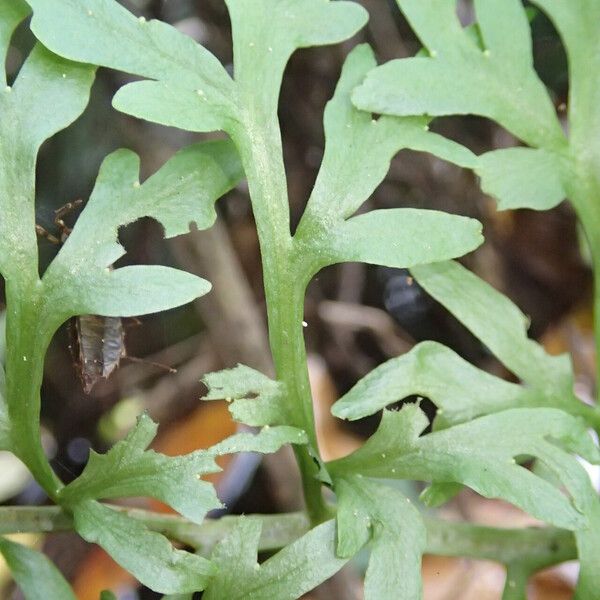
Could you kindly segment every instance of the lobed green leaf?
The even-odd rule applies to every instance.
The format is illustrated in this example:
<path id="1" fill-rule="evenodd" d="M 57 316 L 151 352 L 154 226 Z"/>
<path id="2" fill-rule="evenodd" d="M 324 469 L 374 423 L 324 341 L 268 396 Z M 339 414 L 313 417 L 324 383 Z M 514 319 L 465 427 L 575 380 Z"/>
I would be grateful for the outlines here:
<path id="1" fill-rule="evenodd" d="M 146 449 L 156 434 L 156 425 L 145 415 L 124 441 L 119 442 L 105 455 L 91 454 L 89 462 L 81 476 L 62 490 L 59 500 L 73 512 L 76 531 L 87 541 L 99 544 L 120 564 L 146 585 L 155 591 L 170 594 L 189 593 L 203 589 L 215 570 L 209 562 L 190 553 L 174 550 L 168 540 L 161 535 L 149 531 L 144 524 L 95 501 L 104 498 L 148 496 L 156 498 L 166 503 L 192 521 L 200 523 L 208 510 L 221 507 L 211 484 L 198 480 L 201 474 L 216 472 L 219 468 L 214 461 L 216 456 L 240 452 L 275 452 L 288 443 L 303 444 L 307 441 L 305 433 L 293 427 L 267 427 L 255 434 L 241 432 L 208 449 L 177 457 L 168 457 Z"/>
<path id="2" fill-rule="evenodd" d="M 80 314 L 98 314 L 106 316 L 128 316 L 156 312 L 186 303 L 210 291 L 210 284 L 196 276 L 169 268 L 156 266 L 136 266 L 111 271 L 110 266 L 126 252 L 117 240 L 119 228 L 144 216 L 152 217 L 162 222 L 167 238 L 188 232 L 192 224 L 201 230 L 210 227 L 216 219 L 214 202 L 234 186 L 242 176 L 241 166 L 233 145 L 226 140 L 193 145 L 179 152 L 143 184 L 139 184 L 139 157 L 129 150 L 119 150 L 108 157 L 102 165 L 95 188 L 74 229 L 43 277 L 44 288 L 57 320 Z"/>
<path id="3" fill-rule="evenodd" d="M 365 600 L 410 600 L 422 597 L 421 558 L 426 546 L 426 529 L 419 512 L 406 497 L 389 487 L 358 476 L 350 476 L 335 480 L 334 488 L 338 499 L 337 526 L 337 554 L 343 558 L 352 558 L 372 537 L 372 548 L 365 579 Z"/>
<path id="4" fill-rule="evenodd" d="M 235 136 L 245 137 L 246 133 L 240 123 L 246 124 L 258 115 L 271 117 L 276 109 L 283 72 L 290 57 L 297 48 L 336 43 L 348 38 L 361 28 L 367 20 L 367 14 L 359 5 L 352 2 L 321 0 L 256 0 L 252 2 L 229 0 L 227 3 L 232 23 L 234 48 L 235 82 L 232 93 L 237 106 L 224 114 L 209 91 L 203 87 L 165 83 L 142 82 L 131 84 L 120 90 L 113 102 L 119 110 L 148 120 L 193 131 L 205 131 L 223 129 Z M 256 76 L 261 76 L 261 86 L 256 87 Z M 266 13 L 270 19 L 263 18 Z"/>
<path id="5" fill-rule="evenodd" d="M 170 457 L 147 449 L 156 434 L 157 426 L 147 415 L 141 415 L 136 426 L 125 439 L 117 443 L 103 456 L 92 451 L 83 473 L 71 483 L 61 490 L 60 497 L 61 504 L 71 505 L 89 499 L 103 499 L 125 497 L 152 497 L 162 501 L 193 522 L 201 523 L 208 511 L 222 507 L 212 485 L 200 479 L 201 475 L 220 471 L 214 460 L 214 454 L 206 451 L 198 451 L 184 456 Z"/>
<path id="6" fill-rule="evenodd" d="M 203 475 L 220 471 L 214 459 L 220 455 L 244 452 L 273 453 L 287 443 L 306 444 L 306 437 L 303 431 L 290 427 L 267 427 L 256 434 L 242 433 L 234 435 L 206 450 L 199 450 L 183 456 L 170 457 L 147 449 L 156 434 L 157 426 L 147 415 L 141 415 L 136 426 L 125 439 L 117 443 L 104 456 L 91 451 L 89 460 L 83 472 L 78 478 L 61 490 L 59 497 L 60 503 L 71 506 L 83 501 L 125 497 L 151 497 L 162 501 L 193 522 L 200 523 L 210 510 L 222 507 L 211 484 L 199 478 Z"/>
<path id="7" fill-rule="evenodd" d="M 385 362 L 363 378 L 347 393 L 333 405 L 332 413 L 339 418 L 354 420 L 373 414 L 387 406 L 413 395 L 425 396 L 434 402 L 438 408 L 436 415 L 436 424 L 451 425 L 468 421 L 480 416 L 512 408 L 545 406 L 546 396 L 538 391 L 505 381 L 475 367 L 448 348 L 436 342 L 423 342 L 414 347 L 410 352 Z"/>
<path id="8" fill-rule="evenodd" d="M 203 400 L 226 400 L 230 403 L 229 410 L 236 421 L 251 426 L 256 426 L 286 424 L 287 420 L 282 400 L 286 388 L 282 382 L 275 381 L 255 370 L 243 365 L 239 365 L 233 369 L 224 370 L 206 375 L 202 381 L 210 390 Z"/>
<path id="9" fill-rule="evenodd" d="M 192 225 L 200 229 L 206 229 L 213 225 L 216 218 L 214 205 L 217 199 L 238 183 L 243 173 L 237 153 L 231 142 L 222 140 L 196 144 L 185 148 L 177 153 L 141 185 L 139 181 L 139 156 L 128 150 L 119 150 L 107 157 L 101 167 L 93 193 L 71 234 L 59 254 L 56 269 L 63 262 L 85 262 L 92 261 L 99 267 L 107 267 L 125 253 L 117 242 L 118 229 L 144 216 L 155 218 L 164 226 L 166 237 L 172 237 L 189 232 Z M 96 244 L 85 244 L 91 237 Z"/>
<path id="10" fill-rule="evenodd" d="M 501 362 L 524 382 L 550 395 L 572 397 L 573 379 L 570 356 L 549 356 L 540 345 L 526 336 L 529 322 L 526 316 L 506 297 L 458 263 L 449 261 L 441 263 L 415 267 L 411 271 L 417 281 L 429 294 L 446 308 L 478 338 L 482 341 Z M 502 326 L 498 326 L 490 320 L 490 315 L 502 315 Z"/>
<path id="11" fill-rule="evenodd" d="M 234 35 L 235 83 L 212 54 L 189 38 L 164 23 L 137 19 L 113 0 L 93 0 L 58 2 L 54 0 L 31 0 L 34 13 L 32 27 L 37 36 L 52 50 L 71 59 L 102 65 L 156 80 L 129 84 L 115 96 L 115 107 L 138 117 L 195 131 L 237 130 L 239 122 L 246 120 L 245 107 L 250 101 L 258 111 L 265 111 L 276 104 L 284 68 L 291 54 L 298 48 L 339 42 L 351 36 L 366 23 L 368 13 L 353 2 L 312 0 L 258 0 L 251 3 L 232 0 L 228 2 Z M 257 73 L 262 77 L 262 85 L 257 89 L 255 84 Z M 69 23 L 69 29 L 65 34 L 64 23 Z"/>
<path id="12" fill-rule="evenodd" d="M 157 20 L 147 21 L 137 18 L 115 0 L 27 0 L 34 12 L 31 27 L 36 36 L 52 51 L 71 60 L 112 68 L 152 79 L 184 82 L 192 88 L 204 86 L 213 90 L 223 104 L 228 104 L 232 83 L 224 68 L 212 54 L 189 37 L 167 24 Z"/>
<path id="13" fill-rule="evenodd" d="M 474 42 L 470 33 L 462 29 L 455 11 L 456 0 L 437 0 L 425 3 L 415 0 L 398 0 L 398 4 L 428 51 L 429 56 L 395 60 L 372 71 L 363 84 L 354 93 L 353 100 L 358 107 L 372 112 L 402 116 L 421 115 L 440 116 L 458 114 L 474 114 L 490 118 L 530 145 L 551 148 L 563 148 L 566 143 L 552 103 L 533 67 L 528 19 L 521 0 L 504 0 L 500 2 L 481 0 L 475 2 L 479 32 L 483 46 L 483 50 Z"/>
<path id="14" fill-rule="evenodd" d="M 207 560 L 189 552 L 174 549 L 170 542 L 162 535 L 151 531 L 142 523 L 93 500 L 84 500 L 72 506 L 75 529 L 86 541 L 100 545 L 118 563 L 130 572 L 142 583 L 154 591 L 162 593 L 179 593 L 192 592 L 204 589 L 207 584 L 215 573 L 215 567 Z"/>
<path id="15" fill-rule="evenodd" d="M 0 553 L 4 558 L 17 584 L 21 590 L 26 600 L 75 600 L 75 595 L 61 573 L 45 555 L 37 551 L 0 537 Z"/>
<path id="16" fill-rule="evenodd" d="M 328 464 L 328 469 L 334 478 L 351 474 L 375 477 L 409 479 L 447 483 L 463 483 L 485 497 L 501 498 L 512 503 L 538 518 L 565 528 L 576 529 L 586 525 L 586 518 L 582 513 L 586 508 L 589 479 L 582 467 L 568 454 L 567 449 L 595 462 L 600 461 L 600 453 L 580 420 L 555 409 L 514 409 L 478 418 L 468 423 L 419 437 L 428 424 L 428 419 L 417 405 L 406 405 L 399 412 L 385 411 L 379 428 L 363 447 L 347 457 Z M 529 455 L 539 458 L 563 484 L 572 498 L 572 502 L 554 486 L 517 464 L 515 458 Z"/>
<path id="17" fill-rule="evenodd" d="M 324 118 L 326 144 L 322 164 L 302 221 L 322 221 L 346 219 L 354 214 L 384 179 L 389 169 L 392 158 L 401 150 L 407 148 L 436 154 L 448 161 L 470 168 L 476 165 L 476 157 L 467 149 L 428 130 L 428 119 L 420 117 L 399 118 L 383 116 L 376 120 L 370 113 L 358 110 L 351 103 L 351 92 L 377 64 L 371 47 L 365 44 L 355 48 L 347 57 L 334 95 L 327 105 Z"/>
<path id="18" fill-rule="evenodd" d="M 522 402 L 522 406 L 542 406 L 559 408 L 573 415 L 583 417 L 592 427 L 597 427 L 600 421 L 598 411 L 581 401 L 574 393 L 574 378 L 570 357 L 566 355 L 554 356 L 548 354 L 542 346 L 527 337 L 528 319 L 510 300 L 481 279 L 456 262 L 446 262 L 430 265 L 421 265 L 410 270 L 421 286 L 463 324 L 511 371 L 521 379 L 524 385 L 521 393 L 512 397 L 511 404 L 516 407 L 518 402 Z M 506 384 L 501 384 L 496 380 L 493 388 L 487 388 L 489 396 L 478 401 L 474 397 L 471 409 L 480 414 L 507 407 L 511 395 Z M 441 407 L 450 411 L 440 419 L 453 421 L 455 417 L 453 413 L 468 401 L 469 395 L 465 394 L 459 403 Z M 489 314 L 499 314 L 503 316 L 501 323 L 490 321 Z M 494 381 L 487 376 L 481 374 L 478 379 L 479 383 Z M 481 413 L 477 407 L 478 404 L 484 409 Z"/>
<path id="19" fill-rule="evenodd" d="M 413 0 L 396 0 L 426 48 L 414 58 L 392 61 L 373 70 L 354 92 L 353 99 L 357 107 L 386 115 L 417 116 L 437 116 L 461 114 L 477 114 L 497 122 L 532 148 L 518 148 L 488 153 L 478 159 L 476 169 L 482 177 L 483 189 L 498 199 L 500 208 L 528 208 L 543 210 L 553 207 L 567 196 L 587 215 L 585 196 L 593 195 L 595 165 L 600 158 L 600 146 L 597 133 L 600 129 L 600 77 L 600 45 L 595 26 L 600 18 L 600 12 L 594 0 L 578 0 L 571 4 L 552 0 L 538 0 L 533 2 L 548 15 L 561 35 L 567 51 L 570 77 L 567 136 L 563 132 L 554 107 L 533 66 L 531 37 L 528 24 L 528 11 L 520 0 L 475 0 L 476 23 L 462 29 L 456 14 L 456 0 L 440 0 L 424 3 Z"/>
<path id="20" fill-rule="evenodd" d="M 368 45 L 361 45 L 352 51 L 346 60 L 336 91 L 325 112 L 326 147 L 322 165 L 314 188 L 295 236 L 299 255 L 313 257 L 313 273 L 325 266 L 341 262 L 357 261 L 394 267 L 403 267 L 440 260 L 440 256 L 457 257 L 474 249 L 482 243 L 480 224 L 474 220 L 435 211 L 400 209 L 374 211 L 350 218 L 369 197 L 386 176 L 393 157 L 403 148 L 436 152 L 444 158 L 461 165 L 472 167 L 476 164 L 476 157 L 461 146 L 428 131 L 428 119 L 383 117 L 375 121 L 370 114 L 353 108 L 350 98 L 352 90 L 376 64 L 373 52 Z"/>
<path id="21" fill-rule="evenodd" d="M 211 557 L 212 562 L 217 566 L 218 572 L 203 595 L 206 600 L 283 600 L 295 600 L 330 577 L 343 567 L 347 559 L 337 558 L 335 552 L 335 521 L 329 521 L 318 526 L 259 565 L 257 561 L 257 551 L 261 530 L 261 523 L 251 518 L 241 519 L 234 531 L 217 545 Z M 230 568 L 235 563 L 235 569 Z"/>
<path id="22" fill-rule="evenodd" d="M 597 412 L 578 399 L 573 392 L 574 380 L 569 356 L 551 356 L 537 343 L 527 337 L 528 320 L 511 301 L 458 263 L 446 262 L 413 268 L 412 273 L 425 290 L 462 322 L 505 366 L 522 379 L 523 385 L 506 382 L 473 366 L 449 349 L 435 342 L 423 342 L 404 355 L 391 359 L 371 372 L 334 405 L 332 412 L 339 417 L 353 420 L 372 414 L 393 403 L 413 395 L 426 396 L 439 407 L 435 422 L 437 428 L 467 421 L 476 417 L 512 408 L 556 407 L 576 416 L 582 416 L 594 427 L 600 422 Z M 503 316 L 500 326 L 489 320 L 489 314 L 499 314 Z"/>

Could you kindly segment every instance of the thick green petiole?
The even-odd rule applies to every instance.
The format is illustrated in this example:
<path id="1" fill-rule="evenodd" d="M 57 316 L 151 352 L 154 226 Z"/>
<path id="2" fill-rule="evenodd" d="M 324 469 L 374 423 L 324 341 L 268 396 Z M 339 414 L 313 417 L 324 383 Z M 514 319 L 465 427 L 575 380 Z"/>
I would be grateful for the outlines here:
<path id="1" fill-rule="evenodd" d="M 441 556 L 470 558 L 495 561 L 507 565 L 519 565 L 522 571 L 529 573 L 576 558 L 577 554 L 573 532 L 549 527 L 539 528 L 504 529 L 459 522 L 450 522 L 432 518 L 424 518 L 427 531 L 427 553 Z M 143 510 L 112 506 L 117 510 L 142 522 L 152 530 L 162 533 L 171 539 L 194 547 L 207 556 L 214 546 L 234 528 L 240 517 L 230 516 L 216 520 L 208 519 L 198 526 L 179 516 L 165 515 Z M 73 524 L 71 515 L 60 507 L 0 507 L 0 534 L 23 533 L 46 533 L 72 530 Z M 289 513 L 280 515 L 251 515 L 243 518 L 260 519 L 263 523 L 263 531 L 259 551 L 272 551 L 286 546 L 309 531 L 311 525 L 303 513 Z"/>
<path id="2" fill-rule="evenodd" d="M 309 280 L 307 274 L 295 259 L 293 240 L 290 233 L 289 202 L 279 127 L 276 119 L 257 124 L 248 116 L 249 122 L 236 138 L 246 172 L 261 249 L 270 343 L 277 379 L 285 384 L 287 392 L 284 409 L 288 419 L 287 424 L 302 428 L 308 436 L 309 445 L 295 450 L 302 478 L 307 510 L 312 523 L 316 524 L 328 518 L 329 512 L 322 495 L 321 484 L 317 479 L 320 461 L 315 428 L 313 408 L 307 367 L 305 346 L 302 330 L 305 291 Z"/>
<path id="3" fill-rule="evenodd" d="M 50 466 L 43 448 L 40 435 L 40 390 L 43 378 L 45 354 L 55 329 L 44 316 L 43 301 L 37 289 L 39 282 L 33 281 L 29 286 L 19 282 L 6 281 L 7 308 L 6 334 L 8 339 L 6 362 L 6 394 L 11 422 L 11 438 L 14 452 L 27 466 L 37 481 L 54 501 L 62 484 Z"/>

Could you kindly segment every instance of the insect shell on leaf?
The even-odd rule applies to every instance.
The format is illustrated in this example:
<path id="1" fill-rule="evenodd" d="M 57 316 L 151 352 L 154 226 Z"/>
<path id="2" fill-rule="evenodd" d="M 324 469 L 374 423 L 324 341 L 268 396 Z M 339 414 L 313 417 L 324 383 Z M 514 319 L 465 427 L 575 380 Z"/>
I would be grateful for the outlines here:
<path id="1" fill-rule="evenodd" d="M 100 379 L 107 379 L 119 365 L 121 359 L 126 356 L 125 343 L 125 337 L 122 320 L 118 317 L 104 317 L 96 315 L 82 315 L 73 320 L 71 327 L 73 341 L 72 350 L 78 373 L 85 393 L 89 394 Z"/>

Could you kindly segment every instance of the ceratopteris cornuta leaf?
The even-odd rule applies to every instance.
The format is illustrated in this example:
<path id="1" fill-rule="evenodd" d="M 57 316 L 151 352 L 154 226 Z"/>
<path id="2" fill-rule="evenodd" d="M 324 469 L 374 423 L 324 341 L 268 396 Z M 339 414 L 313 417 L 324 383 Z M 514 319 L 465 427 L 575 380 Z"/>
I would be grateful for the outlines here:
<path id="1" fill-rule="evenodd" d="M 50 497 L 63 507 L 82 538 L 101 546 L 150 589 L 186 599 L 201 589 L 208 600 L 298 598 L 339 570 L 367 544 L 371 554 L 365 580 L 366 600 L 416 599 L 421 596 L 420 563 L 437 531 L 412 502 L 380 479 L 414 479 L 432 484 L 422 497 L 430 504 L 445 501 L 466 485 L 485 497 L 506 499 L 536 517 L 569 531 L 542 530 L 570 541 L 534 556 L 520 562 L 511 551 L 491 554 L 508 568 L 505 598 L 522 597 L 529 574 L 575 552 L 567 545 L 575 540 L 582 566 L 577 600 L 597 597 L 599 503 L 586 472 L 573 455 L 598 463 L 600 452 L 586 429 L 600 429 L 598 411 L 577 398 L 569 359 L 551 356 L 527 336 L 526 318 L 512 303 L 450 259 L 465 255 L 482 243 L 481 225 L 473 219 L 420 208 L 374 209 L 368 201 L 402 149 L 425 152 L 478 173 L 484 189 L 498 198 L 500 207 L 550 208 L 568 196 L 581 216 L 595 255 L 600 244 L 600 221 L 595 203 L 600 195 L 600 40 L 600 4 L 595 0 L 533 0 L 553 20 L 568 49 L 571 85 L 567 133 L 533 64 L 529 17 L 521 0 L 474 0 L 476 23 L 463 28 L 456 15 L 456 0 L 397 0 L 424 47 L 418 56 L 378 67 L 371 47 L 361 44 L 349 53 L 324 117 L 325 148 L 315 185 L 295 230 L 292 223 L 278 111 L 280 87 L 289 58 L 298 49 L 347 41 L 365 25 L 369 14 L 356 2 L 341 0 L 225 0 L 232 26 L 233 69 L 225 68 L 210 51 L 168 23 L 136 17 L 116 0 L 29 0 L 37 43 L 13 84 L 0 92 L 0 271 L 6 279 L 8 306 L 6 376 L 0 371 L 0 446 L 18 453 Z M 216 201 L 246 175 L 260 244 L 274 373 L 272 378 L 244 366 L 206 376 L 209 400 L 227 399 L 236 421 L 263 428 L 257 433 L 243 432 L 206 450 L 171 458 L 149 449 L 157 426 L 144 415 L 129 435 L 105 454 L 93 453 L 81 476 L 65 487 L 51 470 L 39 440 L 39 399 L 44 353 L 56 329 L 70 316 L 86 314 L 120 317 L 171 309 L 207 293 L 211 284 L 188 273 L 161 266 L 112 267 L 125 253 L 117 238 L 119 228 L 147 215 L 162 223 L 167 238 L 213 225 Z M 334 406 L 335 415 L 356 420 L 384 409 L 381 427 L 357 452 L 326 464 L 319 453 L 302 329 L 305 287 L 321 269 L 345 261 L 411 269 L 416 281 L 455 316 L 521 381 L 513 384 L 482 371 L 437 342 L 425 342 L 373 370 Z M 39 277 L 34 213 L 36 156 L 42 142 L 77 119 L 87 104 L 95 66 L 112 68 L 143 79 L 123 86 L 113 98 L 113 107 L 134 117 L 198 133 L 224 131 L 231 139 L 198 143 L 180 151 L 142 183 L 138 155 L 125 149 L 106 157 L 90 198 L 55 259 Z M 272 452 L 292 443 L 301 471 L 310 526 L 271 549 L 284 547 L 260 565 L 261 519 L 241 517 L 223 529 L 211 557 L 181 550 L 137 515 L 99 502 L 116 497 L 153 497 L 179 512 L 176 523 L 201 530 L 207 511 L 221 506 L 213 488 L 198 476 L 216 471 L 215 457 L 243 451 Z M 524 145 L 478 155 L 429 129 L 433 117 L 472 113 L 496 121 Z M 0 546 L 27 595 L 37 567 L 59 592 L 66 585 L 39 556 L 3 542 Z M 31 11 L 23 0 L 0 0 L 0 51 L 5 58 L 13 32 Z M 430 397 L 438 408 L 432 427 L 420 406 L 408 404 L 396 413 L 386 406 L 414 394 Z M 332 506 L 322 497 L 322 483 L 331 487 L 338 503 Z M 491 557 L 481 545 L 468 555 Z M 527 468 L 532 458 L 550 473 Z M 438 533 L 454 526 L 437 523 Z"/>
<path id="2" fill-rule="evenodd" d="M 240 433 L 206 450 L 200 450 L 183 456 L 171 457 L 147 449 L 156 434 L 157 426 L 149 417 L 143 415 L 128 436 L 103 455 L 92 453 L 89 461 L 81 476 L 61 490 L 59 501 L 73 511 L 76 529 L 86 540 L 99 544 L 117 561 L 151 589 L 162 593 L 191 592 L 204 589 L 214 572 L 213 566 L 204 558 L 179 550 L 174 550 L 165 536 L 149 530 L 144 524 L 99 503 L 97 500 L 124 497 L 151 497 L 164 502 L 194 523 L 201 523 L 209 510 L 222 508 L 213 486 L 199 477 L 221 470 L 214 461 L 220 455 L 241 452 L 272 453 L 287 443 L 300 444 L 306 443 L 306 435 L 301 431 L 287 426 L 267 428 L 256 434 Z"/>

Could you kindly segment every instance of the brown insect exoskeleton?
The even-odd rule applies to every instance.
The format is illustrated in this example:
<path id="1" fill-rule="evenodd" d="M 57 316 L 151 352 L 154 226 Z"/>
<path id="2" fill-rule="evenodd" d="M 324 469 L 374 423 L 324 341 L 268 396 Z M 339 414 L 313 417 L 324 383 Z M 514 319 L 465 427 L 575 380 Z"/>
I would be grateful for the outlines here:
<path id="1" fill-rule="evenodd" d="M 84 392 L 88 395 L 100 379 L 107 379 L 119 365 L 122 358 L 126 357 L 125 338 L 122 319 L 118 317 L 104 317 L 96 315 L 83 315 L 75 318 L 72 328 L 72 335 L 73 339 L 71 347 L 78 373 L 82 383 Z"/>
<path id="2" fill-rule="evenodd" d="M 125 335 L 122 317 L 105 317 L 97 315 L 82 315 L 71 320 L 70 329 L 72 340 L 70 347 L 74 359 L 77 372 L 82 383 L 83 389 L 86 394 L 90 394 L 95 385 L 102 379 L 108 379 L 119 365 L 122 358 L 126 358 L 132 361 L 146 363 L 175 373 L 172 368 L 127 356 L 125 344 Z M 55 244 L 61 244 L 65 242 L 72 230 L 65 224 L 64 219 L 67 215 L 82 205 L 83 200 L 76 200 L 65 205 L 55 211 L 54 224 L 59 232 L 59 237 L 53 235 L 41 226 L 36 225 L 36 231 L 38 235 Z"/>

